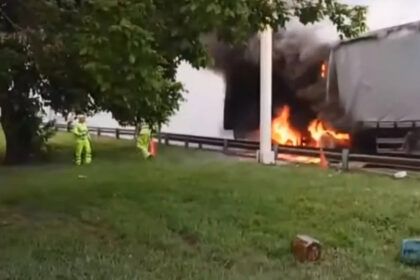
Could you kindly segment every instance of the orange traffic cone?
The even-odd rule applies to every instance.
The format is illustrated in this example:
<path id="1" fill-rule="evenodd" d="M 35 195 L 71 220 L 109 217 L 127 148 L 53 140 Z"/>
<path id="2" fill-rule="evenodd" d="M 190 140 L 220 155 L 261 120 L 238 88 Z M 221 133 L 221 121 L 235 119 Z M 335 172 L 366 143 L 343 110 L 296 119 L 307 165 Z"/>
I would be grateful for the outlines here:
<path id="1" fill-rule="evenodd" d="M 329 167 L 329 163 L 328 160 L 325 155 L 322 146 L 320 149 L 320 167 L 324 169 L 327 169 Z"/>
<path id="2" fill-rule="evenodd" d="M 150 142 L 148 150 L 149 150 L 149 152 L 152 157 L 156 157 L 157 153 L 157 143 L 156 139 L 152 138 Z"/>

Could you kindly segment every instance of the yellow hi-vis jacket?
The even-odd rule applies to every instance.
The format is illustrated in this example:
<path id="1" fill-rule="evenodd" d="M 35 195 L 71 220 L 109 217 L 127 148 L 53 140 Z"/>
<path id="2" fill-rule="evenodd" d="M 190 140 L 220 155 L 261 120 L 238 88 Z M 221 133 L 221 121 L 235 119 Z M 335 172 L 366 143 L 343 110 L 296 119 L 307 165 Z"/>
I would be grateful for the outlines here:
<path id="1" fill-rule="evenodd" d="M 151 137 L 152 132 L 149 126 L 147 125 L 142 125 L 137 136 L 137 147 L 141 152 L 144 158 L 149 158 L 151 155 L 149 151 L 149 150 L 151 143 L 152 138 Z"/>
<path id="2" fill-rule="evenodd" d="M 142 125 L 139 132 L 140 135 L 144 134 L 151 135 L 152 131 L 148 125 Z"/>
<path id="3" fill-rule="evenodd" d="M 77 140 L 86 140 L 90 139 L 89 131 L 86 123 L 76 123 L 73 129 L 73 133 L 76 137 Z"/>

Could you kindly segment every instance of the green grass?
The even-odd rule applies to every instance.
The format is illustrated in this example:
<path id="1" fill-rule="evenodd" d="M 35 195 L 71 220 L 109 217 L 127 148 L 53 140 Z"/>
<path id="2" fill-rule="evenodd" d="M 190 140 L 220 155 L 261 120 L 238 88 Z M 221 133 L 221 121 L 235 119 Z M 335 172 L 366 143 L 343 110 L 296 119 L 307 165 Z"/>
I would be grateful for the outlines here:
<path id="1" fill-rule="evenodd" d="M 141 160 L 130 141 L 97 140 L 95 144 L 95 159 L 92 166 L 78 168 L 71 165 L 71 142 L 67 135 L 60 135 L 54 139 L 54 161 L 44 165 L 16 168 L 0 168 L 0 279 L 259 279 L 419 279 L 420 271 L 399 264 L 397 259 L 401 238 L 420 235 L 420 191 L 418 182 L 413 180 L 397 181 L 382 177 L 353 174 L 342 175 L 309 167 L 263 167 L 247 162 L 241 162 L 212 153 L 187 151 L 175 148 L 161 148 L 158 160 L 148 162 Z M 297 264 L 290 253 L 290 241 L 298 233 L 309 234 L 321 240 L 323 247 L 322 261 L 317 264 Z"/>
<path id="2" fill-rule="evenodd" d="M 1 128 L 1 124 L 0 127 L 0 159 L 2 159 L 4 155 L 5 142 L 4 135 L 4 134 Z"/>

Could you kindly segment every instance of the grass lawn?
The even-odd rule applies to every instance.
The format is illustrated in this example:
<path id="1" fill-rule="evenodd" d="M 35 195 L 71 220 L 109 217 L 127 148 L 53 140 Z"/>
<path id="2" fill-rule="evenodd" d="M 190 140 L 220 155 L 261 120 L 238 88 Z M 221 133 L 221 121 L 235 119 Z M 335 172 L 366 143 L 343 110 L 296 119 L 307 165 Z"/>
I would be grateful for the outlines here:
<path id="1" fill-rule="evenodd" d="M 261 167 L 253 163 L 237 161 L 215 153 L 186 151 L 181 148 L 161 148 L 158 160 L 149 162 L 143 161 L 135 151 L 131 141 L 96 140 L 94 164 L 87 167 L 74 167 L 71 163 L 71 137 L 61 134 L 54 139 L 54 161 L 44 165 L 15 168 L 0 168 L 0 279 L 216 279 L 323 279 L 420 279 L 420 271 L 399 264 L 397 260 L 401 238 L 420 235 L 420 190 L 418 181 L 410 180 L 398 181 L 382 177 L 353 174 L 342 175 L 309 167 Z M 320 239 L 323 244 L 323 256 L 321 263 L 310 265 L 297 264 L 290 253 L 290 242 L 297 233 L 306 233 Z"/>

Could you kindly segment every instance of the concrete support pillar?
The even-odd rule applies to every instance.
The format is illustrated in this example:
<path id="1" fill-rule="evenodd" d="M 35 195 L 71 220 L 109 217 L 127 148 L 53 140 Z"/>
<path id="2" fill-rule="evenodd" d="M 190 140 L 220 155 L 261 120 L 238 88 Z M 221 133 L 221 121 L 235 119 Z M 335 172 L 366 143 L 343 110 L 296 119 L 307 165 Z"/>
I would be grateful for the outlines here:
<path id="1" fill-rule="evenodd" d="M 260 35 L 260 149 L 258 153 L 258 159 L 260 163 L 267 165 L 274 164 L 275 162 L 275 157 L 274 152 L 272 149 L 272 135 L 271 131 L 272 125 L 272 31 L 271 27 L 267 27 Z"/>

